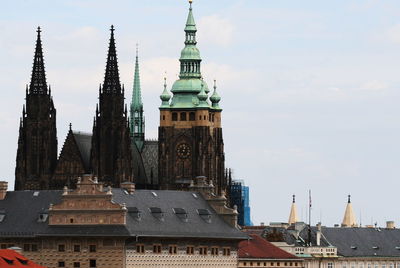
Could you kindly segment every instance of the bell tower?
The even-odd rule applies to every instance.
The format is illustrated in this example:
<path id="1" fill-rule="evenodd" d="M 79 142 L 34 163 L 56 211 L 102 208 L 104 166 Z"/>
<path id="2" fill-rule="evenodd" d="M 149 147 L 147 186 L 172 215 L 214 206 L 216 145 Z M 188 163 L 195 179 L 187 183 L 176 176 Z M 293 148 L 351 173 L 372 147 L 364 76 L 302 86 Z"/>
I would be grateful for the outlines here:
<path id="1" fill-rule="evenodd" d="M 57 162 L 57 141 L 56 118 L 56 111 L 51 94 L 50 86 L 47 86 L 46 79 L 41 38 L 41 30 L 38 26 L 36 44 L 31 81 L 29 86 L 26 87 L 26 105 L 24 105 L 20 123 L 15 174 L 15 190 L 44 190 L 49 188 L 50 180 Z"/>
<path id="2" fill-rule="evenodd" d="M 159 143 L 159 183 L 161 189 L 187 189 L 195 177 L 203 176 L 214 185 L 216 194 L 220 195 L 226 192 L 227 182 L 224 176 L 224 149 L 221 124 L 221 110 L 219 103 L 221 99 L 217 93 L 215 79 L 213 95 L 209 96 L 210 91 L 201 74 L 201 61 L 200 53 L 197 47 L 196 34 L 197 30 L 193 15 L 192 4 L 189 0 L 190 6 L 185 28 L 185 44 L 180 57 L 180 71 L 179 78 L 171 87 L 172 96 L 167 90 L 166 79 L 164 79 L 164 90 L 160 97 L 162 102 L 160 108 Z"/>

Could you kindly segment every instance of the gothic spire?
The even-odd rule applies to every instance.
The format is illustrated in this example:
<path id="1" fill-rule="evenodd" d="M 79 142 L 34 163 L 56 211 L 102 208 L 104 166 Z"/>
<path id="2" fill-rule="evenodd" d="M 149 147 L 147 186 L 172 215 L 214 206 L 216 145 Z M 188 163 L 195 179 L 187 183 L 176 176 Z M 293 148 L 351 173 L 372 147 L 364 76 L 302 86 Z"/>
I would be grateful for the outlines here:
<path id="1" fill-rule="evenodd" d="M 32 94 L 46 94 L 47 92 L 47 86 L 45 72 L 43 57 L 42 45 L 41 40 L 41 34 L 40 36 L 41 30 L 39 26 L 37 29 L 37 36 L 35 52 L 33 64 L 33 67 L 29 91 Z"/>
<path id="2" fill-rule="evenodd" d="M 121 91 L 121 86 L 119 76 L 117 57 L 115 42 L 114 35 L 114 27 L 112 24 L 110 29 L 111 33 L 108 52 L 106 68 L 104 81 L 103 88 L 103 92 L 108 93 L 120 93 Z"/>
<path id="3" fill-rule="evenodd" d="M 139 111 L 143 109 L 143 105 L 141 95 L 140 78 L 139 71 L 138 52 L 138 43 L 136 46 L 136 55 L 135 66 L 134 77 L 133 90 L 131 107 L 131 111 Z"/>

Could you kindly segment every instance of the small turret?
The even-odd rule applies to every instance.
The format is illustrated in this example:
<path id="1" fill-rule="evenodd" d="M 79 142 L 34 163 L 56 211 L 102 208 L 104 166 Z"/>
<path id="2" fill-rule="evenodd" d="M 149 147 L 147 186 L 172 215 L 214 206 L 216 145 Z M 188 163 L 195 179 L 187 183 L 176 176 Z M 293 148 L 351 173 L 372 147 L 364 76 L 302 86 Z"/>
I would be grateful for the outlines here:
<path id="1" fill-rule="evenodd" d="M 199 103 L 198 108 L 209 108 L 209 104 L 207 102 L 208 97 L 207 93 L 206 93 L 204 88 L 204 84 L 202 82 L 201 86 L 201 90 L 199 94 L 197 95 L 199 100 Z"/>
<path id="2" fill-rule="evenodd" d="M 221 98 L 217 92 L 216 80 L 214 78 L 214 91 L 211 97 L 210 96 L 210 100 L 212 103 L 212 107 L 217 110 L 220 110 L 219 103 L 221 99 Z"/>
<path id="3" fill-rule="evenodd" d="M 169 108 L 169 100 L 171 99 L 171 95 L 169 93 L 167 89 L 166 78 L 165 76 L 164 78 L 164 89 L 161 95 L 160 96 L 161 101 L 162 99 L 162 103 L 160 108 Z"/>
<path id="4" fill-rule="evenodd" d="M 355 216 L 353 210 L 351 202 L 351 197 L 352 196 L 348 195 L 348 200 L 343 220 L 341 226 L 344 227 L 357 227 L 357 224 Z"/>
<path id="5" fill-rule="evenodd" d="M 295 199 L 295 195 L 292 196 L 293 200 L 292 198 L 292 203 L 289 217 L 288 224 L 291 225 L 297 222 L 298 222 L 297 211 L 297 209 Z"/>

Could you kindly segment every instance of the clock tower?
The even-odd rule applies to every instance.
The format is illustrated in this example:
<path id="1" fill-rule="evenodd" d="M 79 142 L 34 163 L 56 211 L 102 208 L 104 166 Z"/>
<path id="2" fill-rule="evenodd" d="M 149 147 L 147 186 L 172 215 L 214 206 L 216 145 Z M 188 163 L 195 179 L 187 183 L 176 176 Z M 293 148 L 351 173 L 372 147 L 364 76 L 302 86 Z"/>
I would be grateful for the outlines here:
<path id="1" fill-rule="evenodd" d="M 212 182 L 215 187 L 216 194 L 221 195 L 226 191 L 227 182 L 224 176 L 224 153 L 221 122 L 221 109 L 219 105 L 220 98 L 216 91 L 216 84 L 215 79 L 212 94 L 202 77 L 200 68 L 201 62 L 200 52 L 196 46 L 196 27 L 192 11 L 192 4 L 190 0 L 190 6 L 185 29 L 185 46 L 181 52 L 180 63 L 180 72 L 179 79 L 175 81 L 171 89 L 172 95 L 168 92 L 165 78 L 164 82 L 164 90 L 160 97 L 162 102 L 160 108 L 159 142 L 159 184 L 161 189 L 167 189 L 184 190 L 188 188 L 193 180 L 199 176 L 206 177 L 208 183 Z"/>

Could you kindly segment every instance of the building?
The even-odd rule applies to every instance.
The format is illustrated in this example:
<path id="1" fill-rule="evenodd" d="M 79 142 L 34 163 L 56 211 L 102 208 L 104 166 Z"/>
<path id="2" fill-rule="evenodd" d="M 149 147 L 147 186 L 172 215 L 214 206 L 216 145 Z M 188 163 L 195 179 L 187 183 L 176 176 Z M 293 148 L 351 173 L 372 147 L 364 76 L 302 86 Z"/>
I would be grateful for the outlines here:
<path id="1" fill-rule="evenodd" d="M 51 87 L 47 86 L 43 56 L 41 37 L 41 30 L 39 26 L 37 33 L 36 47 L 34 57 L 32 73 L 30 84 L 26 86 L 26 103 L 23 108 L 22 115 L 20 122 L 15 174 L 15 189 L 49 189 L 50 183 L 57 161 L 57 140 L 56 117 L 56 111 L 51 93 Z"/>
<path id="2" fill-rule="evenodd" d="M 164 267 L 237 267 L 237 245 L 242 240 L 247 239 L 247 235 L 236 229 L 237 212 L 226 207 L 226 198 L 214 195 L 214 186 L 207 183 L 204 177 L 197 178 L 191 186 L 190 191 L 136 190 L 133 183 L 127 182 L 122 184 L 120 188 L 112 188 L 99 182 L 90 174 L 77 179 L 76 189 L 71 190 L 66 187 L 62 190 L 41 190 L 7 191 L 7 182 L 0 182 L 0 248 L 16 246 L 21 248 L 26 257 L 43 266 L 52 267 L 153 267 L 162 263 Z"/>
<path id="3" fill-rule="evenodd" d="M 14 250 L 10 249 L 0 249 L 0 267 L 5 268 L 17 268 L 15 267 L 22 268 L 24 267 L 29 268 L 46 268 L 43 266 L 41 266 L 26 258 Z"/>
<path id="4" fill-rule="evenodd" d="M 106 67 L 103 84 L 99 88 L 99 102 L 96 108 L 91 134 L 73 129 L 72 124 L 57 159 L 56 109 L 51 96 L 51 91 L 46 82 L 40 27 L 38 30 L 31 82 L 27 89 L 26 108 L 21 119 L 15 174 L 15 190 L 30 190 L 61 189 L 65 185 L 72 188 L 76 186 L 76 178 L 87 173 L 92 173 L 102 182 L 113 187 L 118 187 L 122 181 L 135 182 L 138 189 L 165 189 L 188 190 L 192 180 L 198 176 L 205 176 L 208 183 L 214 184 L 217 196 L 229 195 L 228 179 L 224 172 L 225 168 L 224 146 L 222 133 L 220 100 L 215 81 L 211 92 L 201 74 L 201 59 L 196 40 L 196 29 L 191 2 L 185 27 L 185 47 L 181 50 L 179 79 L 171 87 L 172 97 L 164 81 L 164 91 L 161 95 L 160 119 L 158 140 L 145 140 L 145 121 L 140 82 L 138 51 L 136 55 L 132 100 L 128 119 L 128 110 L 124 103 L 125 90 L 120 81 L 113 25 L 111 28 Z"/>
<path id="5" fill-rule="evenodd" d="M 249 187 L 244 185 L 244 181 L 240 180 L 229 180 L 230 182 L 229 184 L 230 190 L 229 194 L 230 198 L 230 206 L 232 207 L 236 206 L 239 213 L 238 222 L 239 225 L 244 226 L 251 226 L 252 224 L 250 216 L 249 192 Z M 231 176 L 231 174 L 230 176 L 229 174 L 229 179 Z M 230 174 L 230 170 L 229 173 Z"/>
<path id="6" fill-rule="evenodd" d="M 250 234 L 250 239 L 243 241 L 239 242 L 238 256 L 239 254 L 238 266 L 239 268 L 250 267 L 278 267 L 282 268 L 299 267 L 303 267 L 303 260 L 300 258 L 283 250 L 269 242 L 264 239 L 258 235 L 254 234 Z"/>
<path id="7" fill-rule="evenodd" d="M 221 99 L 216 90 L 216 84 L 214 80 L 213 92 L 211 96 L 207 95 L 210 91 L 201 74 L 201 60 L 200 53 L 197 47 L 196 34 L 197 30 L 193 15 L 191 0 L 185 30 L 185 46 L 181 52 L 179 78 L 171 87 L 172 97 L 164 83 L 164 90 L 160 97 L 162 101 L 160 108 L 160 120 L 158 140 L 158 165 L 159 185 L 160 189 L 187 189 L 190 185 L 192 178 L 199 176 L 204 176 L 215 185 L 216 195 L 224 195 L 227 191 L 227 179 L 224 175 L 225 162 L 223 137 L 222 137 L 221 114 L 222 110 L 219 105 Z"/>

